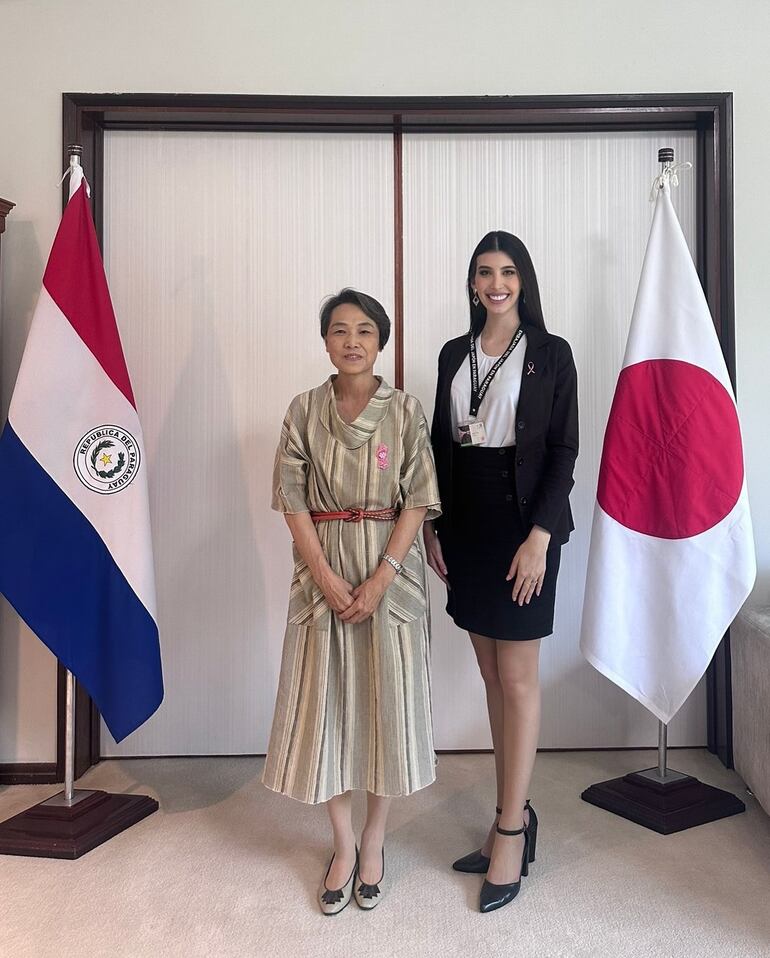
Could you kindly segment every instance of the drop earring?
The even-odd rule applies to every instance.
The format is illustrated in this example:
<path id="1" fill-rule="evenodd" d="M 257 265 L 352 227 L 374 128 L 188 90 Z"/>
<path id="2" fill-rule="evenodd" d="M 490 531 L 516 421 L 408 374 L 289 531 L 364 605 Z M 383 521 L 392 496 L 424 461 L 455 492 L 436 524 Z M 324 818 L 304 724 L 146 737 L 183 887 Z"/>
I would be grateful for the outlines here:
<path id="1" fill-rule="evenodd" d="M 473 305 L 477 307 L 479 304 L 479 299 L 477 291 L 474 288 L 474 295 L 472 299 L 472 301 Z"/>

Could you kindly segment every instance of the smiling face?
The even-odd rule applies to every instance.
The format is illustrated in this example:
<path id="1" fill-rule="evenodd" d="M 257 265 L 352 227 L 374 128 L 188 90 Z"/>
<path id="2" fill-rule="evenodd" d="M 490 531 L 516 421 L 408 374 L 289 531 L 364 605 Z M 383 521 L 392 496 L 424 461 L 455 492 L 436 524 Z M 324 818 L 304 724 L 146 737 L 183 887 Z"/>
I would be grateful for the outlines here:
<path id="1" fill-rule="evenodd" d="M 518 313 L 518 301 L 521 290 L 521 283 L 518 271 L 514 263 L 506 253 L 499 251 L 492 251 L 479 254 L 472 283 L 481 304 L 486 308 L 488 316 L 505 316 L 514 311 Z"/>
<path id="2" fill-rule="evenodd" d="M 334 308 L 325 338 L 326 349 L 333 365 L 343 374 L 371 373 L 379 351 L 379 333 L 376 323 L 371 319 L 356 305 L 344 303 Z"/>

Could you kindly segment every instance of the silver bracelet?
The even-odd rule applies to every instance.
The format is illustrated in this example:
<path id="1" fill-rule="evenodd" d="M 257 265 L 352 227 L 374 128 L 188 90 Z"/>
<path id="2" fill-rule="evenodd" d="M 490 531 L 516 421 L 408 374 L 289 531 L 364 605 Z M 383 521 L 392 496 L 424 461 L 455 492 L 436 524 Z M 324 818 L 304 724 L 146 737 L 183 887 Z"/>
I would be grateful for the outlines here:
<path id="1" fill-rule="evenodd" d="M 381 560 L 388 562 L 392 566 L 396 573 L 396 574 L 400 574 L 403 570 L 403 566 L 400 562 L 390 555 L 385 553 L 381 556 Z"/>

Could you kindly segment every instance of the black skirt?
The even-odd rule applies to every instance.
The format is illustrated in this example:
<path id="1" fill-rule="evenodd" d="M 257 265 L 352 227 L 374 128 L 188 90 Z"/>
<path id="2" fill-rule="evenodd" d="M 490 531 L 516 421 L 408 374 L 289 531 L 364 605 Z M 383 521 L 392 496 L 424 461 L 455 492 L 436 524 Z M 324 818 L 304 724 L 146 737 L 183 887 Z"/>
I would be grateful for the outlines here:
<path id="1" fill-rule="evenodd" d="M 546 571 L 540 596 L 533 595 L 529 604 L 519 605 L 512 600 L 513 582 L 506 579 L 514 554 L 528 534 L 519 515 L 515 483 L 514 462 L 517 448 L 461 447 L 456 443 L 453 458 L 453 505 L 451 521 L 441 525 L 440 540 L 451 587 L 448 591 L 447 611 L 459 628 L 497 640 L 532 640 L 552 634 L 556 584 L 560 560 L 560 544 L 549 547 L 546 558 Z"/>

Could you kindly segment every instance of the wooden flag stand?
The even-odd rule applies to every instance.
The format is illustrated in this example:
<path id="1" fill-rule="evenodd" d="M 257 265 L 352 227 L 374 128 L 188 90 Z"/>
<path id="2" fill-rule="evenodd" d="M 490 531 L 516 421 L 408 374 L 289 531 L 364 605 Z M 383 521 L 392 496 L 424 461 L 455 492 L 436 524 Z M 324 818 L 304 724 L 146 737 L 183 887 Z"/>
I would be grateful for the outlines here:
<path id="1" fill-rule="evenodd" d="M 692 776 L 667 768 L 667 726 L 659 720 L 658 766 L 593 785 L 580 794 L 583 800 L 634 822 L 661 834 L 669 834 L 744 812 L 745 804 L 731 793 L 703 783 Z"/>
<path id="2" fill-rule="evenodd" d="M 102 791 L 74 790 L 74 725 L 75 677 L 67 670 L 66 679 L 65 790 L 0 824 L 0 854 L 50 858 L 76 859 L 159 809 L 158 801 L 148 796 L 111 794 Z"/>

